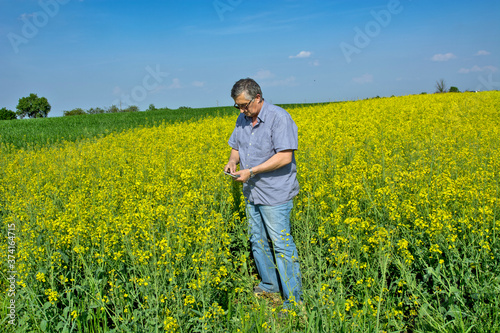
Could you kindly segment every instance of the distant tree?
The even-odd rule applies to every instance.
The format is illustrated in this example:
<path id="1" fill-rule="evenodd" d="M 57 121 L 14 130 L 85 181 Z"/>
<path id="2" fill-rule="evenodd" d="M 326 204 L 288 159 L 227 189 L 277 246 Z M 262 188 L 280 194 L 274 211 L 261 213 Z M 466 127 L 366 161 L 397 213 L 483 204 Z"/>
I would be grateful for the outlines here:
<path id="1" fill-rule="evenodd" d="M 47 117 L 51 109 L 50 105 L 45 97 L 39 97 L 35 94 L 31 93 L 29 97 L 24 97 L 20 99 L 18 104 L 16 113 L 21 119 L 27 116 L 30 118 L 36 118 Z"/>
<path id="2" fill-rule="evenodd" d="M 70 111 L 63 111 L 63 114 L 64 116 L 68 116 L 83 115 L 87 113 L 81 108 L 76 108 Z"/>
<path id="3" fill-rule="evenodd" d="M 421 95 L 426 95 L 428 93 L 426 92 L 421 92 Z"/>
<path id="4" fill-rule="evenodd" d="M 442 93 L 447 92 L 447 91 L 446 85 L 444 79 L 440 79 L 439 81 L 436 81 L 436 93 Z"/>
<path id="5" fill-rule="evenodd" d="M 106 109 L 105 113 L 115 113 L 120 112 L 120 110 L 116 105 L 112 105 L 112 106 L 107 109 Z"/>
<path id="6" fill-rule="evenodd" d="M 139 108 L 137 106 L 133 105 L 128 107 L 127 108 L 122 110 L 121 112 L 138 112 L 139 110 Z"/>
<path id="7" fill-rule="evenodd" d="M 155 104 L 150 104 L 147 110 L 148 111 L 155 111 L 156 109 L 157 108 L 153 105 Z"/>
<path id="8" fill-rule="evenodd" d="M 177 109 L 179 110 L 189 110 L 193 108 L 186 106 L 182 106 Z"/>
<path id="9" fill-rule="evenodd" d="M 100 114 L 105 113 L 105 110 L 99 107 L 95 107 L 97 108 L 91 108 L 87 110 L 87 113 L 90 114 Z"/>
<path id="10" fill-rule="evenodd" d="M 451 88 L 450 86 L 449 92 L 460 92 L 458 88 L 454 86 L 452 86 Z"/>
<path id="11" fill-rule="evenodd" d="M 7 109 L 7 108 L 3 107 L 5 108 L 0 109 L 0 120 L 13 120 L 17 118 L 15 112 Z"/>

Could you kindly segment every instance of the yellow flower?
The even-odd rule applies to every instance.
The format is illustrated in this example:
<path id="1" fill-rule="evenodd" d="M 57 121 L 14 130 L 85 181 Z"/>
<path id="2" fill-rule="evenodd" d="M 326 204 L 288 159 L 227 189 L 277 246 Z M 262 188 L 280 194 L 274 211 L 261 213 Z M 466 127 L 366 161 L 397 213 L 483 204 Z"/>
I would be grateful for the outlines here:
<path id="1" fill-rule="evenodd" d="M 45 278 L 45 274 L 40 272 L 36 274 L 36 278 L 37 280 L 42 282 L 46 282 Z"/>

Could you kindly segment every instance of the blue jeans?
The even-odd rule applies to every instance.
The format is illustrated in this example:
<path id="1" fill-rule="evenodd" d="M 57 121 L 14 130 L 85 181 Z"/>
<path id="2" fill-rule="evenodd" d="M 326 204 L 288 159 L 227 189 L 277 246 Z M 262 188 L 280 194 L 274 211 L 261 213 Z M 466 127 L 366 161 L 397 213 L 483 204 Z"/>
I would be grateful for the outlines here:
<path id="1" fill-rule="evenodd" d="M 284 299 L 284 307 L 288 308 L 295 303 L 301 301 L 302 289 L 301 275 L 297 251 L 293 238 L 290 233 L 290 213 L 293 207 L 293 199 L 284 204 L 276 206 L 255 205 L 247 201 L 246 204 L 246 209 L 249 226 L 249 232 L 251 245 L 254 258 L 258 272 L 262 281 L 259 285 L 264 291 L 272 293 L 280 291 L 280 283 Z"/>

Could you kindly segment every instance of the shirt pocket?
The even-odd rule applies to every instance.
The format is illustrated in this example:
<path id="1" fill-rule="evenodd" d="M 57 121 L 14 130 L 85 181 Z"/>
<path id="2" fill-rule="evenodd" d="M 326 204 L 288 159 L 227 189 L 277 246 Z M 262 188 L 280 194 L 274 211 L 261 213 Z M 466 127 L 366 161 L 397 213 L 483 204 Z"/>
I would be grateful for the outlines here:
<path id="1" fill-rule="evenodd" d="M 258 131 L 253 135 L 257 136 L 251 142 L 252 146 L 250 150 L 257 156 L 262 157 L 270 157 L 275 154 L 274 147 L 272 141 L 271 134 L 264 130 L 260 132 Z"/>

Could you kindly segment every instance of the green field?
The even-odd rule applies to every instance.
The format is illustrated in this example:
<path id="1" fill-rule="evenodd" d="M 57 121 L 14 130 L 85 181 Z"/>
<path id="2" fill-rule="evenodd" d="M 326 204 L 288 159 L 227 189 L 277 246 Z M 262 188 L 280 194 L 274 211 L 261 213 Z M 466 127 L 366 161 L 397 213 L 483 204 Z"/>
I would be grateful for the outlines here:
<path id="1" fill-rule="evenodd" d="M 12 149 L 42 147 L 65 141 L 75 141 L 97 137 L 101 137 L 113 132 L 119 132 L 139 127 L 147 127 L 156 126 L 162 123 L 169 123 L 195 121 L 208 117 L 215 117 L 238 114 L 238 110 L 231 106 L 223 107 L 194 108 L 186 109 L 158 109 L 154 111 L 104 114 L 93 114 L 61 117 L 12 120 L 0 120 L 0 146 Z M 288 109 L 316 104 L 281 104 Z"/>
<path id="2" fill-rule="evenodd" d="M 75 141 L 103 136 L 112 132 L 119 132 L 139 127 L 148 127 L 158 125 L 163 122 L 167 123 L 182 122 L 193 120 L 198 120 L 205 117 L 213 117 L 231 114 L 237 111 L 232 107 L 215 107 L 211 108 L 188 109 L 182 110 L 160 109 L 154 111 L 125 113 L 99 114 L 46 118 L 27 119 L 10 121 L 0 121 L 0 145 L 16 148 L 41 147 L 64 141 Z"/>

